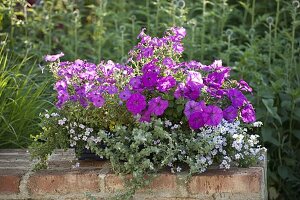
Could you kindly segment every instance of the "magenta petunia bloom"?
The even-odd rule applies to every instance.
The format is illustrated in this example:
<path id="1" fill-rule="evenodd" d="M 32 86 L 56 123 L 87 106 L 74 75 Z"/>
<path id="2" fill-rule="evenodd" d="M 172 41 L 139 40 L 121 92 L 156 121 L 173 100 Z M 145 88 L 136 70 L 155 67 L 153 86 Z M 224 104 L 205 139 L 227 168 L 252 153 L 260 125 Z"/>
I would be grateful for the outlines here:
<path id="1" fill-rule="evenodd" d="M 128 99 L 126 103 L 126 106 L 129 111 L 135 115 L 140 113 L 145 109 L 147 104 L 146 103 L 146 97 L 138 93 L 134 93 L 136 94 L 132 94 Z"/>
<path id="2" fill-rule="evenodd" d="M 150 72 L 156 73 L 158 74 L 160 73 L 160 69 L 159 67 L 155 65 L 156 60 L 152 60 L 152 61 L 148 63 L 143 66 L 142 71 L 144 74 Z"/>
<path id="3" fill-rule="evenodd" d="M 150 88 L 156 86 L 158 77 L 157 73 L 151 72 L 147 72 L 149 73 L 145 73 L 142 77 L 142 83 L 145 87 Z"/>
<path id="4" fill-rule="evenodd" d="M 151 112 L 148 108 L 148 110 L 143 111 L 141 117 L 139 121 L 142 122 L 150 122 L 151 120 Z"/>
<path id="5" fill-rule="evenodd" d="M 174 77 L 172 76 L 165 76 L 167 77 L 163 77 L 159 79 L 158 78 L 157 86 L 158 87 L 156 87 L 158 91 L 163 92 L 167 92 L 176 85 L 176 81 Z"/>
<path id="6" fill-rule="evenodd" d="M 223 114 L 224 118 L 225 119 L 229 122 L 235 121 L 234 120 L 238 115 L 238 109 L 232 106 L 230 106 L 228 107 L 223 110 Z"/>
<path id="7" fill-rule="evenodd" d="M 61 57 L 64 56 L 64 53 L 61 52 L 61 53 L 54 55 L 46 55 L 44 58 L 45 61 L 48 62 L 53 62 L 57 60 Z"/>
<path id="8" fill-rule="evenodd" d="M 243 122 L 247 123 L 251 123 L 256 121 L 256 117 L 255 112 L 253 107 L 249 102 L 241 111 L 241 115 Z"/>
<path id="9" fill-rule="evenodd" d="M 190 128 L 194 129 L 198 129 L 204 126 L 205 118 L 203 118 L 203 113 L 201 112 L 196 112 L 192 113 L 188 120 L 188 121 Z"/>
<path id="10" fill-rule="evenodd" d="M 228 97 L 231 101 L 233 106 L 237 108 L 241 107 L 246 102 L 246 98 L 240 90 L 236 89 L 229 89 L 227 95 Z"/>
<path id="11" fill-rule="evenodd" d="M 163 100 L 161 97 L 157 97 L 152 99 L 148 102 L 149 107 L 149 111 L 151 111 L 151 113 L 157 116 L 158 116 L 162 115 L 167 108 L 168 106 L 168 102 L 167 100 Z"/>
<path id="12" fill-rule="evenodd" d="M 130 90 L 126 89 L 122 91 L 121 91 L 119 95 L 119 98 L 125 101 L 129 99 L 128 98 L 132 95 L 131 94 Z"/>
<path id="13" fill-rule="evenodd" d="M 202 115 L 206 121 L 205 122 L 206 125 L 215 126 L 217 126 L 221 121 L 223 117 L 223 114 L 222 109 L 217 106 L 209 105 L 203 109 L 203 113 Z"/>
<path id="14" fill-rule="evenodd" d="M 195 112 L 202 112 L 205 107 L 205 102 L 203 101 L 198 102 L 191 100 L 192 101 L 188 101 L 185 106 L 184 113 L 187 118 L 188 119 L 189 119 L 191 115 Z"/>

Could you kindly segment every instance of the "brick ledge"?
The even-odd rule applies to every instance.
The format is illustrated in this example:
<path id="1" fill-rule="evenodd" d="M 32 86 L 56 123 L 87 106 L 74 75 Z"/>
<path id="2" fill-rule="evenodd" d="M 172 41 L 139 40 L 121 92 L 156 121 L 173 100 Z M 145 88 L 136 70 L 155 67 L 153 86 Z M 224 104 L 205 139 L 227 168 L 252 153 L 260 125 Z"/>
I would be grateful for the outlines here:
<path id="1" fill-rule="evenodd" d="M 32 163 L 29 162 L 29 156 L 28 152 L 20 150 L 0 150 L 0 199 L 73 199 L 107 199 L 124 187 L 120 177 L 112 173 L 108 162 L 104 161 L 78 161 L 74 160 L 74 152 L 70 150 L 66 152 L 59 150 L 52 155 L 49 164 L 49 169 L 36 172 L 31 172 Z M 232 200 L 249 199 L 267 199 L 266 193 L 265 166 L 247 168 L 234 168 L 229 170 L 211 169 L 204 173 L 194 176 L 186 183 L 186 173 L 173 174 L 165 172 L 161 173 L 155 178 L 150 186 L 145 189 L 138 191 L 134 198 L 138 200 L 195 200 L 208 199 L 215 200 L 228 199 Z M 74 168 L 76 162 L 80 162 L 80 167 Z M 6 164 L 11 163 L 10 167 Z"/>

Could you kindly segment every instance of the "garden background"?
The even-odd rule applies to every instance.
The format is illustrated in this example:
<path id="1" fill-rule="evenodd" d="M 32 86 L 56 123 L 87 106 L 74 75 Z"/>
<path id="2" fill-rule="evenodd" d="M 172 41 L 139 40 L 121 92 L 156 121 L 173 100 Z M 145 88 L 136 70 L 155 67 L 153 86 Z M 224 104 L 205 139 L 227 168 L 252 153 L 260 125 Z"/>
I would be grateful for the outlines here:
<path id="1" fill-rule="evenodd" d="M 26 148 L 31 142 L 30 136 L 39 133 L 39 114 L 46 109 L 52 110 L 54 100 L 51 75 L 46 67 L 42 57 L 47 54 L 53 54 L 64 52 L 66 60 L 85 59 L 92 62 L 111 59 L 122 63 L 126 61 L 127 52 L 137 43 L 136 38 L 142 27 L 146 27 L 148 34 L 161 36 L 166 28 L 176 25 L 185 27 L 187 31 L 187 37 L 184 41 L 185 49 L 184 58 L 197 60 L 204 64 L 208 64 L 217 59 L 222 59 L 224 64 L 233 67 L 233 76 L 238 79 L 244 79 L 254 88 L 253 95 L 249 97 L 257 110 L 257 119 L 264 123 L 261 133 L 261 140 L 268 149 L 268 186 L 270 199 L 297 199 L 300 195 L 300 67 L 300 15 L 300 2 L 290 0 L 177 0 L 68 0 L 1 0 L 0 6 L 0 148 Z"/>

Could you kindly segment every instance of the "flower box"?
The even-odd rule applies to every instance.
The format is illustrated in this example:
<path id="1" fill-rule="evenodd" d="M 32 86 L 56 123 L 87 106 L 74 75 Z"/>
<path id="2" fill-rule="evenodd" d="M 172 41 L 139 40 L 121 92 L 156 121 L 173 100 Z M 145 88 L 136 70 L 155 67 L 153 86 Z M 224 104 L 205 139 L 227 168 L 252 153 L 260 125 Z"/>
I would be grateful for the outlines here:
<path id="1" fill-rule="evenodd" d="M 255 111 L 246 95 L 253 95 L 252 88 L 243 80 L 236 81 L 230 78 L 230 67 L 223 66 L 221 61 L 217 60 L 208 66 L 196 61 L 182 62 L 183 45 L 181 41 L 187 33 L 183 27 L 174 27 L 167 30 L 162 38 L 151 37 L 142 30 L 138 37 L 140 41 L 129 53 L 128 63 L 122 64 L 111 61 L 101 61 L 99 65 L 81 60 L 59 62 L 64 53 L 46 56 L 45 60 L 50 62 L 49 67 L 56 81 L 54 87 L 57 93 L 57 112 L 46 112 L 42 117 L 43 132 L 35 137 L 36 142 L 31 147 L 32 156 L 40 158 L 40 164 L 46 166 L 48 155 L 52 153 L 55 148 L 66 148 L 75 146 L 79 149 L 88 149 L 99 156 L 105 157 L 110 161 L 113 171 L 124 176 L 131 175 L 125 185 L 125 189 L 121 199 L 128 199 L 137 191 L 149 185 L 157 173 L 166 168 L 170 169 L 170 173 L 180 173 L 186 170 L 190 175 L 206 172 L 211 166 L 217 166 L 222 169 L 229 169 L 233 167 L 245 167 L 255 165 L 258 160 L 264 159 L 264 149 L 260 144 L 258 132 L 262 122 L 256 122 Z"/>

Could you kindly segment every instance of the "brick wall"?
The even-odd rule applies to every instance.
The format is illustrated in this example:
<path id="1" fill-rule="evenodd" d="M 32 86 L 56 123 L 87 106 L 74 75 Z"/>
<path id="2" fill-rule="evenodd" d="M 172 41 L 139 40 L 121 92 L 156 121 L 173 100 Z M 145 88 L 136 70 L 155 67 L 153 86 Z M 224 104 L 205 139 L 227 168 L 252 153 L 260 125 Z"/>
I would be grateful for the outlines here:
<path id="1" fill-rule="evenodd" d="M 78 161 L 74 160 L 74 155 L 72 151 L 65 152 L 57 151 L 51 158 L 49 162 L 49 169 L 36 172 L 31 171 L 33 163 L 29 161 L 29 154 L 24 150 L 0 150 L 0 199 L 64 199 L 68 200 L 83 199 L 99 199 L 103 200 L 108 199 L 124 187 L 122 179 L 112 172 L 108 162 L 100 161 L 80 161 L 79 167 L 74 167 Z M 265 173 L 263 165 L 245 169 L 239 168 L 227 170 L 211 169 L 200 175 L 196 175 L 187 181 L 185 172 L 177 174 L 173 174 L 166 172 L 161 173 L 155 178 L 150 186 L 137 192 L 134 199 L 141 200 L 217 200 L 226 199 L 247 200 L 266 199 L 266 190 Z"/>

